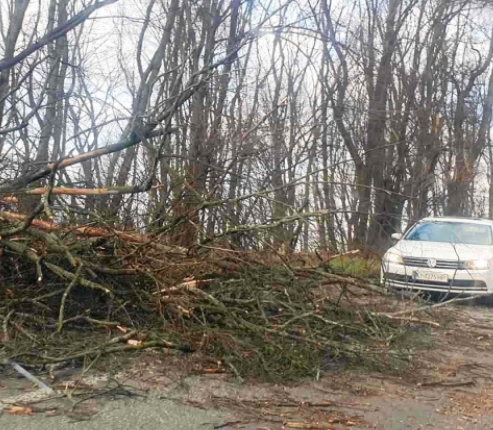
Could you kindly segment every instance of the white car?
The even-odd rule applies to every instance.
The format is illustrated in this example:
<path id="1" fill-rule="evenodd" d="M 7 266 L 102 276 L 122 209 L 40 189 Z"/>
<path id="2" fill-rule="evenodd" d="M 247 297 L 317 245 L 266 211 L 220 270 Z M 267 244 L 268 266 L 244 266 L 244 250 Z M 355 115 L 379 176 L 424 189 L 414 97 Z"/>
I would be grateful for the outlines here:
<path id="1" fill-rule="evenodd" d="M 393 240 L 397 242 L 383 257 L 381 275 L 382 284 L 392 289 L 414 291 L 422 291 L 472 295 L 493 293 L 493 221 L 481 219 L 441 217 L 437 218 L 426 218 L 418 222 L 403 235 L 396 233 L 392 235 Z"/>

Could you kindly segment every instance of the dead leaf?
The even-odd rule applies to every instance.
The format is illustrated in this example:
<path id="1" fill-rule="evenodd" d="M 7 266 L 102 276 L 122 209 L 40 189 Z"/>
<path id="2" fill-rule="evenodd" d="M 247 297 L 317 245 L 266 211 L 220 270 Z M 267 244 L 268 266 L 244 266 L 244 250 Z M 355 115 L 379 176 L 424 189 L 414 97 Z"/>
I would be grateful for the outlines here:
<path id="1" fill-rule="evenodd" d="M 31 415 L 34 413 L 33 412 L 32 408 L 26 407 L 17 406 L 13 406 L 9 408 L 8 411 L 11 415 Z"/>
<path id="2" fill-rule="evenodd" d="M 127 341 L 127 344 L 133 346 L 138 346 L 142 344 L 142 341 L 138 340 L 135 340 L 131 339 Z"/>

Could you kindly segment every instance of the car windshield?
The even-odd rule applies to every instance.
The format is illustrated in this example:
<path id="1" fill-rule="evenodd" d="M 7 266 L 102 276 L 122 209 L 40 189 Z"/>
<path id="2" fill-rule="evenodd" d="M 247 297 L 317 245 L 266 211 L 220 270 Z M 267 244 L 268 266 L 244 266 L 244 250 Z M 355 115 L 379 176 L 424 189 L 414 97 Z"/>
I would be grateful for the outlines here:
<path id="1" fill-rule="evenodd" d="M 406 236 L 404 240 L 415 241 L 440 242 L 475 245 L 492 245 L 492 235 L 490 226 L 480 224 L 453 222 L 431 221 L 429 222 L 422 222 L 413 227 Z"/>

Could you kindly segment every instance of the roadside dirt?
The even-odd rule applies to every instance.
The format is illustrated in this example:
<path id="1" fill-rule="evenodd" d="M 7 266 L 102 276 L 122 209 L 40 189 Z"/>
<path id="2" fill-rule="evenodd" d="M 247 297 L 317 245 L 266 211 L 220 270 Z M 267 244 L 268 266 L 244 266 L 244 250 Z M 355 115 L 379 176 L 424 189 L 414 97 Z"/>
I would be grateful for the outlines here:
<path id="1" fill-rule="evenodd" d="M 453 306 L 437 309 L 432 316 L 440 322 L 440 327 L 430 327 L 422 336 L 430 347 L 418 353 L 415 367 L 397 376 L 358 371 L 322 375 L 319 381 L 284 385 L 240 383 L 230 376 L 222 374 L 193 374 L 195 369 L 185 356 L 178 357 L 158 351 L 148 351 L 137 358 L 117 357 L 119 372 L 112 375 L 94 373 L 82 377 L 78 369 L 59 369 L 55 382 L 46 375 L 41 378 L 65 394 L 54 399 L 43 396 L 27 381 L 9 372 L 0 377 L 0 428 L 10 430 L 21 429 L 46 430 L 86 428 L 103 429 L 145 428 L 149 430 L 160 429 L 285 429 L 293 428 L 316 429 L 341 429 L 345 428 L 394 430 L 409 429 L 491 429 L 493 420 L 493 307 L 479 304 L 472 306 Z"/>

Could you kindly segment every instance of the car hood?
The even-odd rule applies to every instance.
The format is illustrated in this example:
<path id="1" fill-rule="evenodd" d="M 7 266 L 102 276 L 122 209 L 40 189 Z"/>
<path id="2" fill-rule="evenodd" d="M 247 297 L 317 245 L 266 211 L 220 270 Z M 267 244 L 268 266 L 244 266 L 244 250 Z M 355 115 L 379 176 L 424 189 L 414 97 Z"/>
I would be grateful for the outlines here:
<path id="1" fill-rule="evenodd" d="M 415 257 L 432 258 L 447 260 L 466 260 L 489 259 L 493 258 L 493 247 L 489 246 L 445 243 L 421 241 L 410 241 L 402 240 L 391 249 L 398 251 L 405 257 Z"/>

